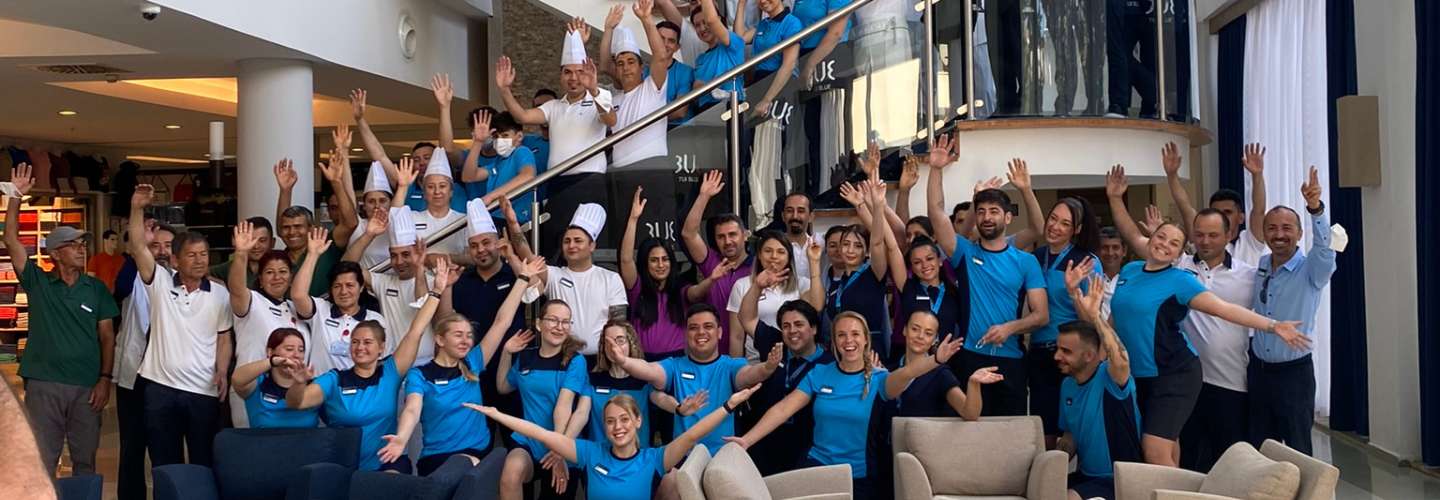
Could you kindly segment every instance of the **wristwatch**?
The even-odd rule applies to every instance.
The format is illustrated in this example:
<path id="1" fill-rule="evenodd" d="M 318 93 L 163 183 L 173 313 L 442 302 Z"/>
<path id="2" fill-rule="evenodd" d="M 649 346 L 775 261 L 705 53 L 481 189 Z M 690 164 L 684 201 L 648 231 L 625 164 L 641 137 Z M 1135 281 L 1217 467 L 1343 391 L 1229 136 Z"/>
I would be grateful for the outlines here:
<path id="1" fill-rule="evenodd" d="M 733 408 L 727 400 L 722 406 L 722 408 L 727 412 L 725 413 L 729 413 L 733 414 L 735 409 L 734 406 Z"/>
<path id="2" fill-rule="evenodd" d="M 531 277 L 526 275 L 517 275 L 517 279 L 527 282 L 531 282 Z"/>
<path id="3" fill-rule="evenodd" d="M 1275 333 L 1276 329 L 1277 321 L 1274 319 L 1269 319 L 1265 332 L 1270 333 Z"/>
<path id="4" fill-rule="evenodd" d="M 441 294 L 437 292 L 432 291 L 427 294 L 431 297 L 433 297 L 439 300 L 443 297 L 442 296 Z"/>
<path id="5" fill-rule="evenodd" d="M 105 378 L 109 379 L 114 380 L 113 374 L 109 373 L 103 373 L 99 375 L 101 378 Z"/>

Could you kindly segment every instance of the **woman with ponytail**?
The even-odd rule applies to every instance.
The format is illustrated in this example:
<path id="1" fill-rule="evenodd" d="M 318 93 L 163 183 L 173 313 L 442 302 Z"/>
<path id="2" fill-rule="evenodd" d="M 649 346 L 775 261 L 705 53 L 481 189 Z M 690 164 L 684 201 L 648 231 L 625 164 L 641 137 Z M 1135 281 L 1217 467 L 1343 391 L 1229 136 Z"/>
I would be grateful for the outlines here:
<path id="1" fill-rule="evenodd" d="M 384 437 L 388 444 L 381 451 L 383 461 L 394 460 L 404 451 L 417 424 L 422 425 L 423 447 L 415 468 L 420 475 L 427 476 L 441 466 L 453 455 L 466 455 L 476 462 L 485 457 L 492 447 L 489 427 L 483 416 L 465 410 L 463 404 L 483 404 L 479 375 L 499 347 L 527 289 L 539 281 L 529 279 L 544 270 L 544 259 L 535 258 L 526 263 L 513 262 L 515 268 L 521 270 L 490 328 L 481 339 L 478 347 L 474 345 L 474 326 L 461 314 L 451 314 L 441 318 L 434 325 L 435 358 L 429 363 L 410 369 L 405 379 L 405 402 L 396 433 Z M 449 287 L 454 281 L 441 282 L 437 277 L 436 286 Z M 450 276 L 458 277 L 459 268 L 451 270 Z"/>
<path id="2" fill-rule="evenodd" d="M 585 359 L 578 356 L 586 343 L 571 334 L 572 314 L 570 306 L 563 301 L 551 299 L 539 308 L 537 325 L 539 341 L 536 347 L 528 346 L 537 335 L 527 332 L 514 336 L 505 344 L 498 370 L 497 389 L 500 394 L 520 393 L 525 421 L 574 439 L 584 427 L 591 402 L 590 398 L 583 395 L 587 381 Z M 549 480 L 540 482 L 549 486 L 544 497 L 573 498 L 575 490 L 568 485 L 570 473 L 565 460 L 550 450 L 543 442 L 534 440 L 517 433 L 511 436 L 515 444 L 508 453 L 501 476 L 500 495 L 501 500 L 520 500 L 523 495 L 523 486 L 533 480 L 538 469 L 548 471 Z"/>
<path id="3" fill-rule="evenodd" d="M 862 315 L 846 311 L 835 316 L 831 347 L 838 362 L 814 367 L 804 378 L 796 389 L 765 413 L 754 427 L 743 436 L 724 438 L 747 449 L 779 427 L 801 409 L 812 404 L 816 421 L 813 447 L 799 466 L 850 464 L 852 471 L 854 499 L 886 498 L 886 479 L 877 460 L 889 460 L 888 454 L 877 453 L 870 448 L 879 440 L 870 440 L 871 436 L 888 436 L 888 420 L 871 418 L 878 403 L 892 401 L 918 376 L 927 373 L 946 361 L 961 348 L 961 341 L 947 337 L 936 349 L 936 356 L 913 360 L 891 374 L 879 366 L 877 355 L 872 351 L 870 329 Z"/>
<path id="4" fill-rule="evenodd" d="M 318 408 L 299 410 L 288 409 L 285 402 L 287 390 L 298 382 L 285 370 L 288 365 L 304 366 L 306 358 L 305 334 L 294 328 L 277 328 L 269 335 L 265 350 L 266 358 L 238 366 L 231 378 L 232 388 L 243 404 L 251 428 L 315 428 L 318 424 Z"/>

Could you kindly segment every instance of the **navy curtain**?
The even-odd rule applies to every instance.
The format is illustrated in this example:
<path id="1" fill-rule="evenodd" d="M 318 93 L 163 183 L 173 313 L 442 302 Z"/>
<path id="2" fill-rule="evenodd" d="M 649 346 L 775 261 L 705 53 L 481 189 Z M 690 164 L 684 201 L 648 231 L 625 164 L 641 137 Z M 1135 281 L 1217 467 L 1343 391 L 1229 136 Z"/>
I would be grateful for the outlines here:
<path id="1" fill-rule="evenodd" d="M 1433 222 L 1440 218 L 1440 198 L 1434 195 L 1440 188 L 1440 118 L 1440 30 L 1440 4 L 1431 0 L 1415 0 L 1417 54 L 1416 109 L 1416 218 L 1418 279 L 1417 313 L 1423 461 L 1429 464 L 1440 464 L 1440 335 L 1436 331 L 1440 321 L 1440 280 L 1431 279 L 1440 273 L 1440 225 Z"/>
<path id="2" fill-rule="evenodd" d="M 1360 189 L 1339 187 L 1337 120 L 1334 102 L 1342 96 L 1357 95 L 1354 19 L 1354 0 L 1327 0 L 1327 65 L 1329 114 L 1330 176 L 1331 221 L 1346 228 L 1350 243 L 1337 259 L 1337 269 L 1332 279 L 1331 402 L 1330 428 L 1369 436 L 1369 423 L 1365 283 L 1363 222 Z"/>
<path id="3" fill-rule="evenodd" d="M 1244 102 L 1246 27 L 1246 18 L 1243 14 L 1219 30 L 1219 41 L 1217 67 L 1217 114 L 1218 184 L 1220 189 L 1230 189 L 1244 194 L 1244 170 L 1242 166 L 1244 138 Z M 1208 206 L 1208 200 L 1196 200 L 1197 205 Z"/>

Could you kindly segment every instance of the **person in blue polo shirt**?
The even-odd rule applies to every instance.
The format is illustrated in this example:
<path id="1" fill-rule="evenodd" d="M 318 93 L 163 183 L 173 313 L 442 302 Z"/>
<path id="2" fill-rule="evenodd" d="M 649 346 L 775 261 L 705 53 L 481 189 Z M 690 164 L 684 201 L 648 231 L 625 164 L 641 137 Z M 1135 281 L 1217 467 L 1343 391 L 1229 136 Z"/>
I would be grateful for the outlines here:
<path id="1" fill-rule="evenodd" d="M 607 434 L 604 410 L 609 401 L 623 394 L 641 402 L 650 403 L 654 388 L 644 381 L 630 376 L 621 369 L 619 364 L 611 359 L 614 354 L 607 348 L 597 356 L 596 367 L 587 374 L 587 383 L 582 394 L 589 397 L 591 402 L 587 428 L 589 439 L 596 440 Z M 628 351 L 628 357 L 644 357 L 634 326 L 623 320 L 610 320 L 602 330 L 602 342 L 618 344 Z M 638 430 L 639 434 L 638 445 L 643 448 L 650 448 L 651 430 L 648 421 L 643 421 Z"/>
<path id="2" fill-rule="evenodd" d="M 1078 470 L 1068 476 L 1069 498 L 1113 500 L 1115 496 L 1113 465 L 1115 461 L 1136 462 L 1142 459 L 1139 425 L 1141 419 L 1136 401 L 1134 378 L 1130 374 L 1130 356 L 1112 328 L 1100 318 L 1104 292 L 1099 278 L 1088 267 L 1067 269 L 1064 279 L 1068 295 L 1072 297 L 1080 320 L 1058 326 L 1057 349 L 1053 359 L 1066 377 L 1062 382 L 1060 394 L 1062 401 L 1058 424 L 1064 433 L 1057 443 L 1057 448 L 1078 459 Z M 1082 285 L 1087 285 L 1088 292 L 1080 290 Z"/>
<path id="3" fill-rule="evenodd" d="M 398 397 L 404 377 L 416 358 L 421 338 L 439 304 L 438 294 L 431 294 L 426 300 L 392 356 L 381 358 L 385 351 L 386 333 L 382 320 L 368 319 L 357 324 L 350 336 L 349 357 L 355 364 L 347 369 L 335 369 L 314 378 L 313 368 L 294 364 L 287 365 L 289 376 L 297 382 L 291 385 L 286 394 L 286 406 L 292 410 L 305 410 L 324 405 L 324 421 L 328 427 L 357 427 L 361 429 L 359 470 L 412 474 L 413 467 L 410 458 L 402 455 L 392 462 L 382 462 L 380 452 L 385 445 L 384 436 L 395 434 L 397 425 Z M 436 268 L 436 282 L 449 283 L 449 264 Z"/>
<path id="4" fill-rule="evenodd" d="M 1082 198 L 1070 197 L 1062 199 L 1053 206 L 1045 222 L 1041 242 L 1033 253 L 1040 264 L 1047 287 L 1049 322 L 1031 334 L 1029 349 L 1025 355 L 1030 394 L 1031 413 L 1041 417 L 1048 445 L 1052 448 L 1059 434 L 1057 423 L 1060 384 L 1065 378 L 1054 361 L 1059 326 L 1077 319 L 1074 305 L 1065 289 L 1064 275 L 1066 270 L 1087 260 L 1098 260 L 1094 255 L 1099 245 L 1099 234 L 1095 216 L 1088 202 Z M 1086 289 L 1089 282 L 1081 282 L 1081 288 Z"/>
<path id="5" fill-rule="evenodd" d="M 1303 348 L 1310 340 L 1298 330 L 1299 321 L 1276 321 L 1238 305 L 1230 304 L 1204 288 L 1193 273 L 1173 267 L 1189 240 L 1178 224 L 1164 223 L 1147 239 L 1141 236 L 1133 220 L 1126 216 L 1117 216 L 1115 222 L 1119 231 L 1142 261 L 1132 262 L 1121 269 L 1111 301 L 1111 321 L 1118 336 L 1131 352 L 1137 395 L 1144 426 L 1143 444 L 1147 463 L 1176 467 L 1179 461 L 1178 437 L 1198 398 L 1203 382 L 1202 364 L 1181 325 L 1192 308 L 1231 323 L 1256 330 L 1256 337 L 1273 334 L 1295 349 Z M 1115 166 L 1108 175 L 1106 189 L 1113 214 L 1125 210 L 1124 197 L 1128 184 L 1123 167 Z M 1089 272 L 1093 270 L 1093 260 L 1083 265 Z"/>
<path id="6" fill-rule="evenodd" d="M 727 28 L 712 2 L 708 1 L 699 1 L 699 9 L 692 10 L 691 21 L 700 40 L 710 47 L 695 59 L 694 86 L 705 84 L 744 62 L 746 41 Z M 715 91 L 701 97 L 697 102 L 697 108 L 703 108 L 721 101 L 717 94 L 726 96 L 722 99 L 728 99 L 728 92 L 740 92 L 739 100 L 744 100 L 743 88 L 735 80 L 723 84 Z"/>
<path id="7" fill-rule="evenodd" d="M 465 156 L 462 177 L 467 196 L 470 200 L 479 199 L 486 206 L 502 197 L 506 197 L 517 188 L 537 175 L 535 155 L 529 148 L 522 145 L 525 137 L 522 126 L 506 111 L 493 116 L 483 107 L 472 115 L 472 148 Z M 517 222 L 524 224 L 529 222 L 534 193 L 526 193 L 512 202 L 517 209 Z M 495 157 L 487 158 L 482 155 L 480 145 L 485 142 L 493 142 Z M 498 207 L 489 214 L 494 218 L 501 220 L 504 216 Z"/>
<path id="8" fill-rule="evenodd" d="M 287 389 L 298 384 L 297 380 L 291 377 L 286 367 L 290 365 L 303 366 L 306 359 L 306 349 L 304 335 L 299 330 L 292 328 L 277 328 L 269 335 L 266 345 L 266 358 L 237 367 L 232 375 L 232 387 L 236 395 L 243 400 L 250 428 L 315 428 L 319 422 L 318 407 L 301 410 L 290 410 L 286 404 Z"/>
<path id="9" fill-rule="evenodd" d="M 417 423 L 423 426 L 423 448 L 415 468 L 421 476 L 428 476 L 454 455 L 466 455 L 476 462 L 485 457 L 492 448 L 488 424 L 472 412 L 463 410 L 462 403 L 483 404 L 479 375 L 497 351 L 510 325 L 510 315 L 514 315 L 531 282 L 529 277 L 539 273 L 544 265 L 543 259 L 536 258 L 526 264 L 522 274 L 518 275 L 497 316 L 477 346 L 472 324 L 465 316 L 453 314 L 440 318 L 434 325 L 435 358 L 430 362 L 407 371 L 405 383 L 405 404 L 395 434 L 382 437 L 388 442 L 381 452 L 381 461 L 389 463 L 399 458 L 404 452 Z M 456 276 L 461 270 L 454 268 L 445 273 L 447 278 Z M 439 281 L 437 272 L 437 286 L 451 286 L 452 281 Z M 440 292 L 431 292 L 430 296 L 441 296 Z M 441 264 L 449 267 L 443 258 Z"/>
<path id="10" fill-rule="evenodd" d="M 935 227 L 938 242 L 955 267 L 966 266 L 971 294 L 970 318 L 964 343 L 965 351 L 960 354 L 958 366 L 953 365 L 956 377 L 966 379 L 978 368 L 996 366 L 1004 378 L 1001 382 L 984 386 L 985 415 L 1025 415 L 1027 408 L 1026 374 L 1019 337 L 1049 324 L 1049 310 L 1045 279 L 1035 255 L 1014 248 L 1006 241 L 1004 232 L 1012 217 L 1009 196 L 997 189 L 985 189 L 975 194 L 972 205 L 974 223 L 981 241 L 977 244 L 956 235 L 953 227 L 943 224 Z M 950 152 L 955 144 L 948 135 L 938 138 L 931 152 L 930 163 L 932 168 L 927 187 L 928 215 L 935 221 L 946 217 L 943 187 L 943 170 L 957 158 Z M 1020 316 L 1021 306 L 1028 306 L 1030 313 Z"/>
<path id="11" fill-rule="evenodd" d="M 747 43 L 752 43 L 752 53 L 758 54 L 775 46 L 799 32 L 802 28 L 801 20 L 788 9 L 782 0 L 755 0 L 764 16 L 753 28 L 745 28 L 743 4 L 748 0 L 740 0 L 741 8 L 737 9 L 737 19 L 734 25 L 739 32 L 739 36 Z M 790 45 L 779 54 L 766 59 L 756 66 L 754 72 L 754 80 L 759 81 L 773 74 L 776 75 L 762 99 L 753 106 L 752 112 L 757 117 L 761 117 L 768 113 L 773 101 L 796 73 L 796 68 L 800 50 L 800 45 Z"/>
<path id="12" fill-rule="evenodd" d="M 729 417 L 757 389 L 758 385 L 733 393 L 720 408 L 712 411 L 666 446 L 646 449 L 640 442 L 645 436 L 637 431 L 644 424 L 640 403 L 626 393 L 610 398 L 602 409 L 607 442 L 598 439 L 584 440 L 550 430 L 525 420 L 506 415 L 493 408 L 470 404 L 466 405 L 524 436 L 553 450 L 560 457 L 586 471 L 588 500 L 626 500 L 652 497 L 661 477 L 683 460 L 700 438 L 708 434 Z"/>

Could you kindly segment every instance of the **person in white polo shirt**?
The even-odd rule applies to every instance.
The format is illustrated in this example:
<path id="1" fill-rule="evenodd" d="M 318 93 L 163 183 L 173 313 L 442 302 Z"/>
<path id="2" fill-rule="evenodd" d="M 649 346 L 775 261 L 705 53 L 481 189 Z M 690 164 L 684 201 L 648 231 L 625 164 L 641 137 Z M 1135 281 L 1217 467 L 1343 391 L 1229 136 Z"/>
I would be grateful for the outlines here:
<path id="1" fill-rule="evenodd" d="M 516 73 L 509 58 L 502 55 L 496 63 L 496 85 L 508 112 L 520 123 L 526 125 L 549 125 L 550 151 L 547 168 L 551 170 L 605 138 L 607 126 L 615 125 L 615 116 L 610 112 L 612 97 L 610 92 L 598 87 L 596 66 L 586 55 L 580 31 L 567 30 L 560 68 L 560 82 L 564 90 L 564 98 L 549 101 L 537 108 L 524 108 L 511 92 Z M 609 207 L 609 197 L 604 178 L 607 168 L 605 155 L 596 155 L 549 181 L 547 186 L 548 194 L 545 210 L 554 221 L 570 220 L 581 205 L 589 202 Z M 542 227 L 541 248 L 558 247 L 567 228 L 553 223 Z M 593 353 L 594 345 L 587 348 Z"/>
<path id="2" fill-rule="evenodd" d="M 115 296 L 120 301 L 121 317 L 119 332 L 116 338 L 114 360 L 116 391 L 116 415 L 120 430 L 117 482 L 117 499 L 122 500 L 145 500 L 147 496 L 145 467 L 146 457 L 146 439 L 144 415 L 144 395 L 147 381 L 138 375 L 147 345 L 150 326 L 150 307 L 149 296 L 135 266 L 134 258 L 127 253 L 127 261 L 117 278 Z M 147 237 L 146 242 L 156 263 L 166 270 L 166 274 L 171 273 L 171 247 L 177 231 L 172 227 L 147 216 L 143 230 Z"/>
<path id="3" fill-rule="evenodd" d="M 350 356 L 351 335 L 357 325 L 365 320 L 374 320 L 386 325 L 384 317 L 377 312 L 363 307 L 361 299 L 365 292 L 365 270 L 355 263 L 346 261 L 337 262 L 324 277 L 328 280 L 329 299 L 313 296 L 309 293 L 319 257 L 329 249 L 332 244 L 324 227 L 314 227 L 308 236 L 306 257 L 293 279 L 290 294 L 297 316 L 309 325 L 314 350 L 309 356 L 314 373 L 322 374 L 332 369 L 344 370 L 353 367 L 354 363 Z"/>
<path id="4" fill-rule="evenodd" d="M 626 319 L 628 300 L 620 275 L 614 271 L 594 265 L 593 258 L 597 239 L 605 225 L 606 213 L 603 207 L 595 204 L 582 204 L 576 211 L 573 219 L 565 231 L 562 246 L 564 267 L 547 266 L 547 271 L 538 276 L 540 287 L 548 298 L 562 300 L 569 305 L 572 312 L 571 334 L 587 343 L 581 352 L 592 367 L 601 341 L 603 327 L 610 319 Z M 509 217 L 511 211 L 507 211 L 507 223 L 512 247 L 521 260 L 528 260 L 532 255 L 517 222 Z M 527 301 L 533 301 L 536 296 L 527 296 Z"/>
<path id="5" fill-rule="evenodd" d="M 212 464 L 213 442 L 219 398 L 228 390 L 228 370 L 233 348 L 231 338 L 233 319 L 227 288 L 207 279 L 209 248 L 203 235 L 189 231 L 176 236 L 172 245 L 174 274 L 160 266 L 146 244 L 143 211 L 154 199 L 154 187 L 143 183 L 132 194 L 129 249 L 136 262 L 138 274 L 150 299 L 150 328 L 148 344 L 139 374 L 146 379 L 145 408 L 146 440 L 152 466 L 184 463 L 188 453 L 189 463 L 208 466 Z"/>
<path id="6" fill-rule="evenodd" d="M 1247 216 L 1241 194 L 1231 189 L 1220 189 L 1209 197 L 1209 207 L 1222 213 L 1228 220 L 1229 229 L 1227 251 L 1233 260 L 1237 260 L 1255 267 L 1262 256 L 1271 253 L 1263 239 L 1263 234 L 1254 232 L 1263 228 L 1267 204 L 1264 174 L 1264 158 L 1267 150 L 1258 143 L 1245 144 L 1242 165 L 1251 177 L 1251 206 Z M 1184 222 L 1194 221 L 1197 213 L 1178 175 L 1181 164 L 1181 155 L 1175 143 L 1168 143 L 1162 150 L 1162 164 L 1167 176 L 1167 183 Z M 1248 222 L 1248 228 L 1242 229 L 1240 224 Z"/>
<path id="7" fill-rule="evenodd" d="M 393 334 L 407 332 L 418 310 L 417 304 L 422 305 L 429 292 L 433 280 L 425 271 L 426 243 L 418 238 L 411 210 L 404 207 L 390 207 L 388 215 L 373 215 L 367 223 L 365 234 L 358 241 L 362 243 L 371 238 L 378 239 L 382 237 L 389 242 L 411 242 L 406 245 L 393 245 L 388 248 L 388 261 L 391 266 L 389 271 L 381 273 L 364 272 L 368 289 L 378 298 L 387 331 Z M 434 357 L 434 343 L 421 341 L 415 362 L 422 364 L 427 363 Z M 352 248 L 342 257 L 342 261 L 355 262 L 360 252 Z M 392 344 L 398 346 L 400 339 L 387 343 L 387 356 L 393 352 Z M 427 326 L 424 334 L 429 335 L 431 331 Z"/>
<path id="8" fill-rule="evenodd" d="M 663 50 L 656 52 L 647 71 L 633 32 L 620 24 L 625 12 L 624 5 L 615 5 L 605 21 L 606 30 L 600 42 L 600 71 L 612 77 L 620 91 L 614 97 L 612 133 L 625 129 L 666 105 L 669 67 L 673 64 L 670 52 Z M 612 200 L 627 200 L 638 187 L 643 187 L 650 199 L 663 201 L 675 199 L 675 185 L 666 137 L 666 120 L 661 119 L 614 145 L 609 173 Z M 649 236 L 671 241 L 675 240 L 674 214 L 652 209 L 638 220 L 638 227 Z M 649 0 L 641 0 L 633 6 L 633 12 L 643 26 L 649 47 L 662 47 L 663 43 L 651 15 L 653 3 Z M 629 220 L 630 204 L 616 203 L 617 220 Z"/>
<path id="9" fill-rule="evenodd" d="M 428 241 L 430 237 L 452 223 L 459 221 L 463 223 L 465 216 L 451 208 L 450 201 L 454 189 L 453 174 L 447 155 L 431 155 L 430 161 L 423 174 L 422 185 L 425 193 L 426 211 L 413 211 L 413 231 L 417 237 Z M 468 259 L 464 252 L 467 240 L 466 227 L 439 242 L 432 243 L 428 248 L 429 252 L 447 255 L 452 259 Z M 406 181 L 414 175 L 414 171 L 401 168 L 399 172 L 399 184 L 397 196 L 403 199 L 407 188 Z M 392 240 L 392 245 L 401 242 Z"/>
<path id="10" fill-rule="evenodd" d="M 290 261 L 286 252 L 274 249 L 265 253 L 259 259 L 258 272 L 253 283 L 246 282 L 250 250 L 260 243 L 264 229 L 259 230 L 249 221 L 240 221 L 234 229 L 232 240 L 235 250 L 234 265 L 230 268 L 227 284 L 230 308 L 234 314 L 236 367 L 266 359 L 267 343 L 275 329 L 292 328 L 299 331 L 306 353 L 310 351 L 309 328 L 298 320 L 288 293 L 292 279 Z M 237 396 L 233 389 L 228 397 L 232 421 L 236 428 L 248 428 L 249 424 L 244 398 Z"/>

